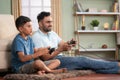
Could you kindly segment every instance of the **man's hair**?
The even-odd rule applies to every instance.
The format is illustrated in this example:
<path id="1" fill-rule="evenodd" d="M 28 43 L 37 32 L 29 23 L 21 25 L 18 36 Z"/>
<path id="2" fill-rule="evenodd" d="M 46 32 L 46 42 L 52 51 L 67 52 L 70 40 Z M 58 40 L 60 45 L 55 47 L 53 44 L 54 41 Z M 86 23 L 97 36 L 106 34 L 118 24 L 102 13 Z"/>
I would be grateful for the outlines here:
<path id="1" fill-rule="evenodd" d="M 22 26 L 26 23 L 31 21 L 31 19 L 25 16 L 20 16 L 16 19 L 15 24 L 17 29 L 21 26 Z"/>
<path id="2" fill-rule="evenodd" d="M 37 17 L 38 22 L 44 19 L 44 17 L 50 16 L 51 15 L 50 12 L 46 12 L 42 11 L 44 12 L 39 13 Z"/>

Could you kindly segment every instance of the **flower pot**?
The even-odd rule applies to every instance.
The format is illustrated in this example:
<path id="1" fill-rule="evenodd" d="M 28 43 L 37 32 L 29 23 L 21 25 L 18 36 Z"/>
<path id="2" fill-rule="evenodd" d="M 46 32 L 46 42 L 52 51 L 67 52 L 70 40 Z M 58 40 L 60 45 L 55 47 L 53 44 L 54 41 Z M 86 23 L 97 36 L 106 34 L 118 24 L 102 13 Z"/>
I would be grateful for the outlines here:
<path id="1" fill-rule="evenodd" d="M 97 31 L 99 27 L 97 25 L 96 27 L 95 25 L 94 30 Z"/>

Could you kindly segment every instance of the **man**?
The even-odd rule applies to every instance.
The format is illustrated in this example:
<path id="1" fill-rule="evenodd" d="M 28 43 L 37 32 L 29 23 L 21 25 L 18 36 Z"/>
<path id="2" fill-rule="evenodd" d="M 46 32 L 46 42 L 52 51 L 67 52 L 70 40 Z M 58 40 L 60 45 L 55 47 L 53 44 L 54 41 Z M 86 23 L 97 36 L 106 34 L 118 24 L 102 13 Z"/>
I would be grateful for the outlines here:
<path id="1" fill-rule="evenodd" d="M 55 51 L 50 54 L 46 54 L 42 56 L 43 61 L 44 60 L 48 60 L 54 58 L 59 59 L 61 62 L 61 64 L 59 68 L 64 68 L 65 66 L 68 70 L 83 69 L 89 69 L 93 70 L 98 73 L 111 73 L 116 74 L 114 73 L 119 73 L 120 65 L 120 63 L 118 62 L 113 62 L 101 60 L 94 59 L 82 56 L 80 57 L 66 57 L 62 55 L 58 55 L 63 51 L 70 50 L 72 46 L 76 45 L 75 44 L 71 45 L 72 44 L 68 44 L 68 42 L 64 42 L 53 30 L 52 32 L 52 18 L 50 13 L 48 12 L 41 12 L 37 17 L 39 25 L 39 30 L 34 33 L 32 37 L 34 43 L 36 48 L 48 47 L 49 45 L 51 48 L 55 48 Z"/>

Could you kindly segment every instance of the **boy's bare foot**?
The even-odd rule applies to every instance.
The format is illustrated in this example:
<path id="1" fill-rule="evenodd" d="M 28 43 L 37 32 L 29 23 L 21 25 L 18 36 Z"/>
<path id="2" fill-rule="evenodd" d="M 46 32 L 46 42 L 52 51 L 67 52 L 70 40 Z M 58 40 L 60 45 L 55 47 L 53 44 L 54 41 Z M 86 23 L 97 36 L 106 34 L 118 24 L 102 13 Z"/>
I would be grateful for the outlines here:
<path id="1" fill-rule="evenodd" d="M 50 70 L 52 71 L 48 73 L 62 73 L 67 72 L 67 68 L 60 68 L 62 69 Z"/>
<path id="2" fill-rule="evenodd" d="M 38 71 L 37 73 L 39 74 L 37 75 L 41 75 L 45 74 L 45 71 L 41 70 L 43 71 Z"/>

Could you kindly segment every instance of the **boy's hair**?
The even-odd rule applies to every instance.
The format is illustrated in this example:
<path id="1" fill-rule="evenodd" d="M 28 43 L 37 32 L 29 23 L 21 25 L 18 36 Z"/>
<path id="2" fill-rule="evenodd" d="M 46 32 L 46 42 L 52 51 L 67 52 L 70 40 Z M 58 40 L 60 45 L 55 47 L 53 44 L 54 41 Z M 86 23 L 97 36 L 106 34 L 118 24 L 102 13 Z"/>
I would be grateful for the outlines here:
<path id="1" fill-rule="evenodd" d="M 24 25 L 24 24 L 31 21 L 31 19 L 25 16 L 20 16 L 16 19 L 15 24 L 17 29 L 20 29 L 18 28 Z"/>
<path id="2" fill-rule="evenodd" d="M 44 19 L 44 17 L 50 16 L 51 15 L 50 12 L 46 12 L 42 11 L 44 12 L 39 13 L 37 17 L 38 22 Z"/>

